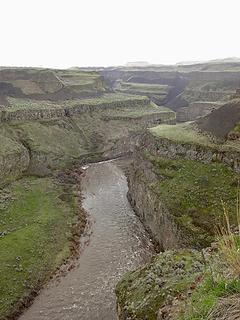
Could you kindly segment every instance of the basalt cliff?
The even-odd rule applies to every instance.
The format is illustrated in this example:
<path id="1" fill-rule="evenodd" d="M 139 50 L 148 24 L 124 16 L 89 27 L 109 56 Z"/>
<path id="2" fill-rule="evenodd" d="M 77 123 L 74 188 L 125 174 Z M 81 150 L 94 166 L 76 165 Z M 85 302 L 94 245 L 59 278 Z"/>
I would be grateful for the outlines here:
<path id="1" fill-rule="evenodd" d="M 162 125 L 149 129 L 139 139 L 134 151 L 133 160 L 128 177 L 129 188 L 128 197 L 136 213 L 151 235 L 160 253 L 148 264 L 134 271 L 127 273 L 117 286 L 116 291 L 118 302 L 117 306 L 119 319 L 177 319 L 181 320 L 200 319 L 237 319 L 240 315 L 237 301 L 239 297 L 239 284 L 227 255 L 232 250 L 227 246 L 222 246 L 222 239 L 217 231 L 220 225 L 224 225 L 226 216 L 229 224 L 227 235 L 228 241 L 224 244 L 229 244 L 229 237 L 234 237 L 234 231 L 238 230 L 236 207 L 239 173 L 239 119 L 240 121 L 238 93 L 231 100 L 207 116 L 200 118 L 195 122 L 189 122 L 178 124 L 174 126 Z M 236 255 L 239 247 L 236 243 Z"/>
<path id="2" fill-rule="evenodd" d="M 219 310 L 219 304 L 224 298 L 234 311 L 234 304 L 240 293 L 240 283 L 228 271 L 228 265 L 213 244 L 216 239 L 215 227 L 222 221 L 222 203 L 228 208 L 232 227 L 236 229 L 237 221 L 235 212 L 240 166 L 240 99 L 239 95 L 240 79 L 240 64 L 236 62 L 216 62 L 191 65 L 101 68 L 74 68 L 66 70 L 27 68 L 0 68 L 0 272 L 4 290 L 0 291 L 0 319 L 14 319 L 37 293 L 39 289 L 61 265 L 66 264 L 70 256 L 76 254 L 76 244 L 86 225 L 86 215 L 82 209 L 80 184 L 82 171 L 80 164 L 125 156 L 130 156 L 132 162 L 127 171 L 129 189 L 128 199 L 153 240 L 159 253 L 148 265 L 126 274 L 116 287 L 118 319 L 180 319 L 218 319 L 219 312 L 228 316 L 228 310 Z"/>
<path id="3" fill-rule="evenodd" d="M 1 275 L 0 304 L 0 319 L 15 319 L 23 308 L 28 305 L 41 287 L 61 265 L 66 264 L 69 258 L 78 252 L 77 247 L 86 222 L 86 215 L 81 206 L 80 178 L 82 174 L 80 164 L 127 155 L 131 152 L 139 133 L 148 127 L 161 123 L 175 123 L 176 117 L 173 111 L 165 107 L 159 107 L 147 97 L 111 92 L 100 74 L 94 71 L 12 68 L 0 68 L 0 75 L 0 267 Z"/>

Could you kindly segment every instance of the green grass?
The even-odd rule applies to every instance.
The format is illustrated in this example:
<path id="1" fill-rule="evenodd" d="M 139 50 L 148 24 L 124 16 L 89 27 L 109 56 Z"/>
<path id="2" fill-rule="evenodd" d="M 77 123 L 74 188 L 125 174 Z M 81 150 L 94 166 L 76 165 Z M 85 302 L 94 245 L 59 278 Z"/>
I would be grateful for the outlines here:
<path id="1" fill-rule="evenodd" d="M 121 117 L 124 118 L 138 118 L 146 116 L 150 116 L 156 114 L 160 114 L 164 117 L 166 114 L 166 118 L 173 119 L 175 118 L 175 113 L 170 109 L 166 107 L 160 106 L 158 106 L 152 102 L 148 105 L 143 107 L 136 106 L 125 108 L 115 108 L 113 112 L 113 110 L 103 110 L 102 113 L 104 116 L 108 116 L 112 119 Z"/>
<path id="2" fill-rule="evenodd" d="M 166 96 L 169 90 L 169 86 L 167 85 L 162 85 L 146 83 L 139 83 L 125 82 L 121 82 L 121 90 L 125 90 L 127 91 L 129 90 L 133 92 L 138 92 L 150 93 L 162 95 Z"/>
<path id="3" fill-rule="evenodd" d="M 82 71 L 78 69 L 74 70 L 73 69 L 69 70 L 56 70 L 55 72 L 59 78 L 60 78 L 63 83 L 65 87 L 69 87 L 74 90 L 77 89 L 78 92 L 85 91 L 83 90 L 90 91 L 96 91 L 96 90 L 100 92 L 105 91 L 104 85 L 100 75 L 94 71 L 90 72 L 86 71 Z"/>
<path id="4" fill-rule="evenodd" d="M 94 84 L 94 82 L 100 78 L 100 76 L 98 73 L 94 72 L 89 72 L 77 70 L 60 70 L 56 71 L 57 75 L 60 76 L 60 77 L 66 85 L 71 84 L 75 85 Z"/>
<path id="5" fill-rule="evenodd" d="M 233 129 L 232 131 L 236 133 L 239 133 L 240 131 L 240 123 L 237 123 Z"/>
<path id="6" fill-rule="evenodd" d="M 184 308 L 184 310 L 180 311 L 178 317 L 179 320 L 206 320 L 210 312 L 216 305 L 220 297 L 225 297 L 240 293 L 240 281 L 236 279 L 230 279 L 222 277 L 218 277 L 213 284 L 211 273 L 210 275 L 209 271 L 205 273 L 203 280 L 193 293 L 191 297 L 188 299 L 187 304 Z M 215 277 L 216 276 L 220 274 L 215 273 Z"/>
<path id="7" fill-rule="evenodd" d="M 9 138 L 3 135 L 0 135 L 0 156 L 4 157 L 8 154 L 10 154 L 21 153 L 23 148 L 22 147 L 21 145 L 12 139 Z"/>
<path id="8" fill-rule="evenodd" d="M 48 121 L 44 122 L 27 122 L 13 125 L 12 128 L 18 131 L 20 136 L 25 140 L 32 151 L 39 151 L 47 154 L 55 154 L 61 156 L 66 155 L 70 157 L 78 157 L 86 151 L 84 147 L 84 139 L 83 134 L 81 134 L 71 121 L 66 121 L 66 119 L 49 122 Z"/>
<path id="9" fill-rule="evenodd" d="M 74 220 L 74 204 L 73 199 L 69 202 L 63 202 L 59 197 L 63 192 L 62 188 L 53 180 L 49 178 L 40 179 L 32 178 L 25 178 L 14 183 L 6 189 L 1 191 L 0 204 L 0 281 L 1 285 L 0 290 L 0 319 L 5 319 L 5 317 L 14 307 L 19 300 L 30 293 L 33 289 L 37 288 L 40 283 L 44 282 L 60 263 L 69 256 L 70 252 L 69 248 L 71 231 L 71 225 Z"/>
<path id="10" fill-rule="evenodd" d="M 240 140 L 227 140 L 223 143 L 220 144 L 213 141 L 213 140 L 209 135 L 205 135 L 197 131 L 192 122 L 184 122 L 186 123 L 181 123 L 174 125 L 162 124 L 155 127 L 149 129 L 149 132 L 156 137 L 160 139 L 162 138 L 171 141 L 183 144 L 187 144 L 196 146 L 200 146 L 210 148 L 215 151 L 228 151 L 233 152 L 235 151 L 240 152 Z M 239 131 L 238 124 L 235 128 L 235 132 Z"/>
<path id="11" fill-rule="evenodd" d="M 146 157 L 153 163 L 155 172 L 158 176 L 158 182 L 149 184 L 159 195 L 160 199 L 165 203 L 171 214 L 175 217 L 175 221 L 183 231 L 195 247 L 201 247 L 210 244 L 213 239 L 214 231 L 214 227 L 219 221 L 223 221 L 223 214 L 221 200 L 225 202 L 229 210 L 232 223 L 236 223 L 236 217 L 235 212 L 238 175 L 226 166 L 220 163 L 205 164 L 196 161 L 180 159 L 178 160 L 170 160 L 165 158 L 153 156 L 146 154 Z"/>
<path id="12" fill-rule="evenodd" d="M 102 104 L 120 103 L 142 102 L 146 101 L 147 105 L 147 98 L 143 96 L 138 96 L 126 94 L 105 94 L 100 97 L 83 99 L 75 99 L 58 102 L 54 102 L 47 100 L 41 100 L 27 99 L 7 97 L 11 107 L 4 108 L 9 112 L 24 109 L 24 110 L 31 109 L 37 109 L 35 110 L 44 109 L 58 109 L 70 107 L 75 107 L 83 105 L 97 106 Z"/>
<path id="13" fill-rule="evenodd" d="M 166 305 L 166 311 L 172 312 L 171 319 L 178 320 L 200 320 L 213 319 L 208 317 L 209 313 L 215 309 L 220 298 L 240 294 L 240 282 L 238 278 L 233 278 L 222 256 L 215 252 L 208 253 L 204 252 L 204 260 L 202 253 L 192 250 L 169 250 L 155 256 L 150 263 L 131 272 L 126 273 L 117 285 L 116 291 L 118 304 L 120 305 L 122 313 L 131 319 L 140 320 L 156 320 L 158 310 Z"/>
<path id="14" fill-rule="evenodd" d="M 6 136 L 4 130 L 3 132 L 0 127 L 0 187 L 20 177 L 23 171 L 27 168 L 29 160 L 27 151 L 24 146 L 18 143 L 14 138 L 14 136 L 10 137 Z"/>
<path id="15" fill-rule="evenodd" d="M 160 138 L 164 138 L 172 141 L 186 143 L 201 145 L 206 146 L 214 147 L 214 144 L 209 137 L 202 134 L 201 134 L 194 129 L 192 123 L 180 123 L 182 124 L 173 125 L 175 126 L 171 125 L 163 124 L 158 126 L 150 129 L 149 130 L 153 135 Z"/>

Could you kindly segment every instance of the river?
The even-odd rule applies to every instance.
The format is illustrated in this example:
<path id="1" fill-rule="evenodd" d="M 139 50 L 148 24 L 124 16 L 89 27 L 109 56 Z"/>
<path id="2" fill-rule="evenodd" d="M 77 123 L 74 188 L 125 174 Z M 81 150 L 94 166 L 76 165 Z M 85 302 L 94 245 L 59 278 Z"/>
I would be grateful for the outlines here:
<path id="1" fill-rule="evenodd" d="M 30 307 L 19 319 L 23 320 L 117 320 L 116 309 L 116 300 L 114 292 L 115 286 L 122 275 L 126 272 L 133 269 L 149 260 L 153 252 L 153 247 L 148 235 L 129 204 L 126 195 L 128 187 L 124 171 L 118 161 L 109 161 L 89 165 L 86 169 L 82 181 L 83 205 L 89 216 L 91 222 L 91 233 L 88 245 L 84 249 L 74 269 L 70 271 L 59 281 L 51 281 L 47 287 L 43 289 Z"/>

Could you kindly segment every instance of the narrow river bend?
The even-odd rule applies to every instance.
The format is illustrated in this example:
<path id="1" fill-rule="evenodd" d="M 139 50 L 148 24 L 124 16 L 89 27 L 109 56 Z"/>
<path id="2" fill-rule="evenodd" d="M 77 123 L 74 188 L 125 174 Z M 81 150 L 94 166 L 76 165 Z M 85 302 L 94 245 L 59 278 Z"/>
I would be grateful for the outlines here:
<path id="1" fill-rule="evenodd" d="M 132 269 L 149 260 L 153 251 L 153 247 L 145 230 L 133 211 L 126 198 L 127 188 L 127 183 L 125 175 L 123 171 L 116 161 L 110 161 L 90 165 L 86 170 L 82 183 L 83 196 L 84 195 L 83 205 L 92 220 L 91 234 L 89 243 L 85 248 L 81 255 L 76 267 L 72 270 L 59 282 L 53 281 L 44 289 L 40 293 L 32 305 L 19 319 L 23 320 L 112 320 L 117 319 L 116 312 L 116 304 L 114 292 L 115 286 L 120 277 L 127 271 Z"/>

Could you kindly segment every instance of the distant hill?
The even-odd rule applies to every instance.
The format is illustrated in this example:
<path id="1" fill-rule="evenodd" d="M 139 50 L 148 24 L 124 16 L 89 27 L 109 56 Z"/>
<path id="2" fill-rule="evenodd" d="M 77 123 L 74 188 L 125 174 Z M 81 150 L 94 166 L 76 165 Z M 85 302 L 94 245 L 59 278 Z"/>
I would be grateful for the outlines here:
<path id="1" fill-rule="evenodd" d="M 215 110 L 211 113 L 204 117 L 197 120 L 196 123 L 199 128 L 203 131 L 207 132 L 218 138 L 227 138 L 230 132 L 234 130 L 238 123 L 240 123 L 240 97 L 239 99 L 235 99 L 219 108 Z"/>

